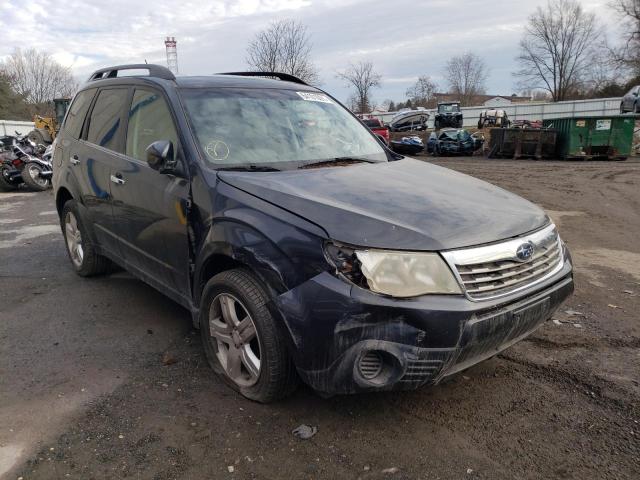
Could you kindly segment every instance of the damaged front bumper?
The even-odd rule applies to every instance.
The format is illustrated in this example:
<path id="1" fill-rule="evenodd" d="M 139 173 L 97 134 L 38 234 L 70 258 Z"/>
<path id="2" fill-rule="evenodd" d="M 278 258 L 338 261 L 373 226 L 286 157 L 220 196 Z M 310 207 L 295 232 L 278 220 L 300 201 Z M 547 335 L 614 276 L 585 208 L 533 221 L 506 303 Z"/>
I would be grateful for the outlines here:
<path id="1" fill-rule="evenodd" d="M 328 273 L 322 273 L 294 289 L 278 297 L 275 305 L 283 319 L 292 343 L 291 348 L 296 366 L 303 381 L 323 395 L 328 395 L 413 388 L 438 383 L 442 378 L 467 368 L 494 355 L 530 334 L 549 318 L 560 305 L 573 291 L 573 280 L 570 261 L 566 261 L 562 270 L 532 290 L 490 301 L 474 302 L 461 295 L 436 295 L 407 299 L 397 299 L 378 295 L 350 284 Z"/>

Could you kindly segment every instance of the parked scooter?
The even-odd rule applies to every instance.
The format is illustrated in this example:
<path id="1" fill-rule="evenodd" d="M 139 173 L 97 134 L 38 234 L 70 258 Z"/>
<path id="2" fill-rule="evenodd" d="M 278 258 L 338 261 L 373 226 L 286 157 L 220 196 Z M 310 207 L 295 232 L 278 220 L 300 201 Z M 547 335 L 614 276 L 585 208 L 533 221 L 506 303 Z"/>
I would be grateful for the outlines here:
<path id="1" fill-rule="evenodd" d="M 0 189 L 7 190 L 14 190 L 19 188 L 20 184 L 24 183 L 33 190 L 43 191 L 51 187 L 52 166 L 51 155 L 46 158 L 40 158 L 38 154 L 42 155 L 45 150 L 39 147 L 25 136 L 18 135 L 12 140 L 13 142 L 9 152 L 0 153 Z"/>

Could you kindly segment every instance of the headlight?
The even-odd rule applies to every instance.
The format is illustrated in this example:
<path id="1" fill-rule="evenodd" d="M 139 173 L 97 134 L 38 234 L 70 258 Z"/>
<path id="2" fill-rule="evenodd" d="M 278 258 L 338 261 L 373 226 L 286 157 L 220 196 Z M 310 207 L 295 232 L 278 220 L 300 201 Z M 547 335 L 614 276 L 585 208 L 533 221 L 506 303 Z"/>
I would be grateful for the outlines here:
<path id="1" fill-rule="evenodd" d="M 326 249 L 328 257 L 336 267 L 338 271 L 355 283 L 361 286 L 366 287 L 375 292 L 396 297 L 412 297 L 427 294 L 461 294 L 461 289 L 453 274 L 443 259 L 436 253 L 390 251 L 380 250 L 359 250 L 328 244 Z"/>

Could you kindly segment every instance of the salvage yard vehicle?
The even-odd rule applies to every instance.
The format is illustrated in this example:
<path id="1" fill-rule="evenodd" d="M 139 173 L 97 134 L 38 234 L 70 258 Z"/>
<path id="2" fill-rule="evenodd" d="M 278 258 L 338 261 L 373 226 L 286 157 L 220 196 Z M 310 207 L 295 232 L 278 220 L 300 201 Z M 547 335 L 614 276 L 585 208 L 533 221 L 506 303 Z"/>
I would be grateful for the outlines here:
<path id="1" fill-rule="evenodd" d="M 420 137 L 416 136 L 410 136 L 406 137 L 402 137 L 399 141 L 395 140 L 390 142 L 390 146 L 391 150 L 399 154 L 404 155 L 416 155 L 424 150 L 424 145 Z"/>
<path id="2" fill-rule="evenodd" d="M 479 117 L 478 124 L 478 129 L 482 129 L 486 126 L 497 127 L 501 127 L 508 128 L 511 123 L 509 119 L 506 111 L 502 109 L 489 109 L 481 112 Z"/>
<path id="3" fill-rule="evenodd" d="M 408 109 L 399 111 L 392 119 L 389 123 L 389 129 L 393 132 L 401 132 L 422 131 L 427 129 L 427 123 L 429 118 L 429 114 L 425 109 L 419 108 L 421 109 L 414 110 Z"/>
<path id="4" fill-rule="evenodd" d="M 447 127 L 454 128 L 462 128 L 463 124 L 463 116 L 459 102 L 440 102 L 438 106 L 434 121 L 434 127 L 436 130 Z"/>
<path id="5" fill-rule="evenodd" d="M 640 86 L 635 86 L 630 90 L 623 96 L 622 101 L 620 107 L 620 113 L 623 114 L 627 112 L 640 113 Z"/>
<path id="6" fill-rule="evenodd" d="M 430 385 L 500 352 L 537 329 L 573 291 L 572 260 L 552 221 L 540 208 L 517 196 L 479 180 L 426 162 L 400 157 L 383 147 L 371 131 L 330 95 L 288 74 L 255 72 L 177 78 L 165 67 L 144 64 L 98 69 L 74 97 L 54 149 L 55 201 L 72 268 L 83 277 L 107 272 L 112 261 L 189 309 L 201 336 L 208 361 L 215 372 L 233 388 L 252 400 L 268 403 L 291 393 L 299 378 L 323 395 L 415 388 Z M 125 70 L 143 70 L 145 75 L 119 76 Z"/>
<path id="7" fill-rule="evenodd" d="M 361 121 L 388 146 L 389 143 L 389 130 L 379 119 L 375 118 L 365 118 Z"/>
<path id="8" fill-rule="evenodd" d="M 55 117 L 43 117 L 37 114 L 33 119 L 35 128 L 28 134 L 30 140 L 39 145 L 50 145 L 55 138 L 65 115 L 70 102 L 70 98 L 57 98 L 53 100 L 55 113 Z"/>
<path id="9" fill-rule="evenodd" d="M 447 128 L 431 134 L 428 143 L 427 152 L 436 155 L 442 155 L 446 156 L 453 155 L 471 155 L 483 145 L 478 139 L 473 137 L 468 131 L 463 129 Z"/>
<path id="10" fill-rule="evenodd" d="M 14 190 L 20 187 L 23 183 L 33 190 L 42 191 L 51 188 L 52 165 L 50 157 L 46 158 L 43 154 L 46 151 L 40 151 L 38 146 L 27 137 L 23 136 L 16 132 L 16 136 L 11 138 L 11 144 L 8 149 L 0 153 L 0 190 Z"/>

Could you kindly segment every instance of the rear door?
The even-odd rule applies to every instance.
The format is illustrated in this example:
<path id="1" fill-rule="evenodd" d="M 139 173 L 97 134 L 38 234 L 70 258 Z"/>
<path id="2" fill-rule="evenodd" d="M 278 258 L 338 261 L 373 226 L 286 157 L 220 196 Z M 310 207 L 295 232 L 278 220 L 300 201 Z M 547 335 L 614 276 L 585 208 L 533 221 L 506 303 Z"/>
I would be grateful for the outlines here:
<path id="1" fill-rule="evenodd" d="M 118 181 L 111 185 L 116 232 L 121 241 L 122 253 L 128 265 L 139 272 L 151 283 L 160 284 L 181 296 L 189 294 L 189 261 L 186 210 L 190 183 L 185 179 L 160 173 L 148 166 L 145 149 L 156 140 L 170 140 L 173 144 L 175 153 L 180 159 L 182 154 L 174 119 L 168 103 L 161 92 L 150 87 L 135 87 L 128 107 L 125 152 L 118 156 L 116 167 L 112 173 Z"/>
<path id="2" fill-rule="evenodd" d="M 78 142 L 77 150 L 73 152 L 71 161 L 81 170 L 81 184 L 83 203 L 89 210 L 98 242 L 104 248 L 116 255 L 120 254 L 119 243 L 115 229 L 115 223 L 113 218 L 110 177 L 118 156 L 124 149 L 124 127 L 127 110 L 126 105 L 130 89 L 126 87 L 110 87 L 100 89 L 94 101 L 89 115 L 83 129 L 82 139 Z"/>

